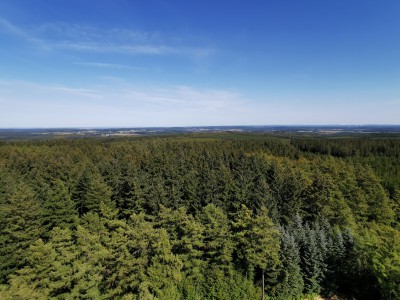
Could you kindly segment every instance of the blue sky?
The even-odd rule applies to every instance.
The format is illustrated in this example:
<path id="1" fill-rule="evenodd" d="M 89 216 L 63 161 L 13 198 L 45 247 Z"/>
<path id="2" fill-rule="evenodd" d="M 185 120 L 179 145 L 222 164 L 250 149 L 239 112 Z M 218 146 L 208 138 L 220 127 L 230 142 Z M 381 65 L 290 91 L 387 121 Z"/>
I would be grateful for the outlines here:
<path id="1" fill-rule="evenodd" d="M 0 127 L 110 127 L 303 124 L 400 124 L 400 1 L 328 0 L 236 1 L 232 0 L 196 1 L 71 0 L 67 1 L 31 0 L 0 1 Z"/>

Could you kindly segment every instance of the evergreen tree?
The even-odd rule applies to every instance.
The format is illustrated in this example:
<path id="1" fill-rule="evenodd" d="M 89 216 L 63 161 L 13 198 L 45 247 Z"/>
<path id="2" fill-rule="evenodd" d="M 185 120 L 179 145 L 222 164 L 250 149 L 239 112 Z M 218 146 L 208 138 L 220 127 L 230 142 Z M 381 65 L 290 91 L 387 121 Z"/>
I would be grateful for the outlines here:
<path id="1" fill-rule="evenodd" d="M 78 256 L 73 262 L 73 284 L 71 292 L 71 297 L 82 299 L 102 299 L 102 282 L 105 272 L 105 263 L 109 255 L 109 250 L 101 243 L 102 236 L 106 231 L 98 215 L 89 212 L 84 218 L 82 224 L 77 226 L 76 235 L 77 240 Z"/>
<path id="2" fill-rule="evenodd" d="M 203 255 L 204 247 L 204 232 L 205 228 L 203 224 L 195 219 L 193 216 L 187 213 L 185 208 L 180 208 L 176 210 L 169 209 L 161 205 L 156 221 L 156 226 L 167 230 L 172 248 L 172 252 L 182 260 L 183 264 L 182 270 L 186 277 L 194 280 L 202 278 L 202 269 L 204 265 Z"/>
<path id="3" fill-rule="evenodd" d="M 305 292 L 311 294 L 318 294 L 321 289 L 321 282 L 323 278 L 324 274 L 325 265 L 323 259 L 322 250 L 318 242 L 317 231 L 310 228 L 306 223 L 305 228 L 306 234 L 302 250 L 302 272 L 304 275 L 304 280 Z"/>
<path id="4" fill-rule="evenodd" d="M 111 197 L 112 195 L 112 190 L 105 182 L 98 170 L 94 169 L 90 170 L 86 170 L 81 177 L 78 182 L 73 195 L 73 199 L 77 205 L 78 211 L 81 216 L 88 212 L 93 212 L 100 213 L 100 203 L 105 203 L 108 205 L 112 205 Z"/>
<path id="5" fill-rule="evenodd" d="M 87 189 L 83 200 L 86 211 L 96 212 L 100 212 L 100 203 L 104 203 L 108 205 L 113 206 L 111 199 L 112 192 L 110 187 L 106 184 L 100 174 L 96 172 L 93 172 L 89 180 L 88 188 Z"/>
<path id="6" fill-rule="evenodd" d="M 208 204 L 203 210 L 199 218 L 204 227 L 203 256 L 203 260 L 211 267 L 222 268 L 226 270 L 230 269 L 232 258 L 232 254 L 235 246 L 230 231 L 229 220 L 222 210 L 212 204 Z"/>
<path id="7" fill-rule="evenodd" d="M 79 252 L 76 246 L 74 237 L 73 236 L 74 232 L 67 228 L 55 227 L 50 233 L 50 241 L 48 242 L 54 250 L 55 255 L 54 268 L 51 274 L 51 279 L 52 281 L 50 287 L 51 291 L 50 294 L 52 297 L 65 298 L 69 298 L 74 283 L 73 278 L 74 274 L 73 265 L 79 256 Z"/>
<path id="8" fill-rule="evenodd" d="M 339 282 L 344 273 L 342 268 L 345 268 L 346 250 L 342 233 L 340 229 L 337 229 L 331 236 L 329 242 L 327 260 L 327 270 L 325 275 L 324 284 L 324 294 L 332 295 L 338 291 L 339 287 Z"/>
<path id="9" fill-rule="evenodd" d="M 40 223 L 41 210 L 34 193 L 30 187 L 22 182 L 15 185 L 5 202 L 1 204 L 1 211 L 2 223 L 0 235 L 0 268 L 1 281 L 5 282 L 9 274 L 24 266 L 26 262 L 27 250 L 39 236 L 41 232 Z"/>
<path id="10" fill-rule="evenodd" d="M 271 287 L 270 292 L 278 298 L 281 299 L 295 299 L 301 296 L 303 292 L 304 287 L 304 283 L 301 272 L 300 263 L 300 255 L 299 248 L 296 242 L 294 237 L 287 231 L 283 228 L 281 228 L 280 232 L 280 257 L 281 261 L 279 274 L 278 279 L 276 285 Z"/>
<path id="11" fill-rule="evenodd" d="M 179 298 L 178 286 L 182 278 L 181 267 L 182 269 L 182 263 L 180 259 L 171 252 L 171 244 L 170 246 L 168 235 L 164 228 L 155 232 L 154 238 L 150 246 L 150 251 L 151 258 L 150 263 L 147 269 L 147 273 L 149 285 L 150 288 L 159 299 L 173 300 Z"/>
<path id="12" fill-rule="evenodd" d="M 244 205 L 237 213 L 234 221 L 232 225 L 235 231 L 235 236 L 237 244 L 237 253 L 238 257 L 248 273 L 252 277 L 255 268 L 262 272 L 262 276 L 261 280 L 263 297 L 264 299 L 265 272 L 273 281 L 276 274 L 276 268 L 279 262 L 279 231 L 268 216 L 267 208 L 262 207 L 258 215 L 254 216 L 250 210 Z"/>
<path id="13" fill-rule="evenodd" d="M 23 269 L 19 270 L 16 274 L 11 276 L 10 283 L 10 287 L 8 294 L 10 299 L 46 299 L 50 298 L 52 278 L 53 272 L 57 271 L 55 267 L 56 254 L 50 244 L 45 244 L 40 238 L 29 249 L 27 257 L 27 263 Z"/>
<path id="14" fill-rule="evenodd" d="M 77 221 L 78 213 L 75 207 L 75 204 L 71 198 L 65 185 L 61 180 L 58 179 L 53 181 L 48 189 L 47 197 L 44 200 L 41 219 L 42 223 L 42 227 L 45 235 L 54 227 L 69 228 L 73 227 Z"/>

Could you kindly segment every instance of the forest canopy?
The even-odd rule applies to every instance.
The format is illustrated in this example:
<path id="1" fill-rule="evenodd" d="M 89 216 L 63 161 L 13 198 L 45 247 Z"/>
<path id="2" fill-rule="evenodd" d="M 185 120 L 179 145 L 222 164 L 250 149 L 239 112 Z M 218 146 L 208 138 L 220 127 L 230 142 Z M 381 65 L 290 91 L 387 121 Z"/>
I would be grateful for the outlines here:
<path id="1" fill-rule="evenodd" d="M 272 138 L 267 136 L 194 134 L 165 137 L 4 142 L 0 147 L 0 299 L 261 299 L 263 292 L 267 299 L 302 299 L 308 295 L 340 296 L 352 299 L 400 299 L 400 139 L 374 137 L 330 138 L 302 137 Z"/>

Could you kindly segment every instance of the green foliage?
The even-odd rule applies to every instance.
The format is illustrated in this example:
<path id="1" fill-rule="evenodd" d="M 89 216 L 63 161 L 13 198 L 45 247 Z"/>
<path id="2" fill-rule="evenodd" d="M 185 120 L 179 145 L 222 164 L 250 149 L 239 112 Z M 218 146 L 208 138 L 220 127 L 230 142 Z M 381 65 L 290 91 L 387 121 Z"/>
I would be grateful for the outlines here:
<path id="1" fill-rule="evenodd" d="M 369 264 L 372 268 L 372 271 L 376 276 L 380 284 L 382 296 L 388 299 L 400 299 L 400 233 L 399 231 L 384 225 L 373 223 L 369 227 L 363 230 L 362 244 L 364 249 L 364 255 L 366 255 Z"/>
<path id="2" fill-rule="evenodd" d="M 40 218 L 41 212 L 39 204 L 32 189 L 26 184 L 21 182 L 12 187 L 9 194 L 1 205 L 1 212 L 0 253 L 0 280 L 4 283 L 8 276 L 26 264 L 26 251 L 29 247 L 39 236 L 41 232 L 40 223 Z"/>
<path id="3" fill-rule="evenodd" d="M 334 139 L 325 138 L 285 139 L 270 139 L 261 135 L 221 134 L 213 136 L 183 136 L 129 140 L 81 140 L 7 143 L 0 146 L 0 281 L 0 299 L 261 299 L 263 282 L 268 299 L 300 299 L 305 294 L 342 295 L 357 299 L 399 299 L 399 248 L 400 142 L 393 139 Z"/>
<path id="4" fill-rule="evenodd" d="M 238 254 L 238 258 L 244 262 L 244 264 L 250 268 L 257 267 L 264 270 L 268 267 L 272 269 L 279 263 L 279 231 L 268 216 L 268 213 L 265 207 L 262 207 L 258 214 L 254 215 L 244 204 L 236 214 L 235 219 L 232 224 L 235 234 L 235 238 L 237 242 L 236 250 Z"/>
<path id="5" fill-rule="evenodd" d="M 199 216 L 199 218 L 204 227 L 203 253 L 202 257 L 208 265 L 214 268 L 223 268 L 228 271 L 232 261 L 232 256 L 235 246 L 232 236 L 228 218 L 222 210 L 212 204 L 208 204 Z"/>
<path id="6" fill-rule="evenodd" d="M 302 276 L 300 265 L 301 260 L 300 256 L 299 247 L 293 235 L 283 228 L 281 228 L 280 241 L 281 241 L 280 252 L 281 265 L 280 265 L 278 278 L 276 285 L 272 285 L 270 289 L 270 294 L 275 296 L 278 299 L 295 299 L 303 295 L 304 283 Z"/>
<path id="7" fill-rule="evenodd" d="M 186 277 L 196 280 L 202 279 L 202 275 L 201 272 L 204 265 L 203 257 L 204 241 L 204 226 L 191 215 L 187 213 L 185 208 L 181 208 L 177 210 L 171 210 L 161 205 L 160 211 L 157 217 L 157 226 L 167 230 L 171 244 L 172 250 L 181 260 L 183 264 L 182 270 Z"/>
<path id="8" fill-rule="evenodd" d="M 71 228 L 76 222 L 78 215 L 74 202 L 71 198 L 65 185 L 61 180 L 57 179 L 58 180 L 54 180 L 48 189 L 48 195 L 44 200 L 41 219 L 42 221 L 42 227 L 45 233 L 50 232 L 51 229 L 55 227 L 67 228 Z"/>

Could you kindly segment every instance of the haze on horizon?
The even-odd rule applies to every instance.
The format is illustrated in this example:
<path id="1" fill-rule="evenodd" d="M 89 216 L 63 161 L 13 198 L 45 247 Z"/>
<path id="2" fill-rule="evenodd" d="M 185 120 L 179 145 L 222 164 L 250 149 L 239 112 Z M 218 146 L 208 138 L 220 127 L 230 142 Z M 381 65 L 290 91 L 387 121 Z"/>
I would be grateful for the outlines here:
<path id="1" fill-rule="evenodd" d="M 57 127 L 135 127 L 160 126 L 252 125 L 284 124 L 291 125 L 316 124 L 400 124 L 400 2 L 396 0 L 378 1 L 345 0 L 227 1 L 133 1 L 125 0 L 103 1 L 79 1 L 14 0 L 0 2 L 0 128 Z"/>

